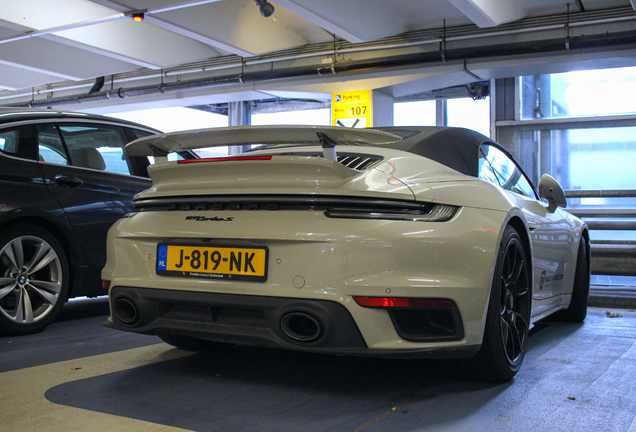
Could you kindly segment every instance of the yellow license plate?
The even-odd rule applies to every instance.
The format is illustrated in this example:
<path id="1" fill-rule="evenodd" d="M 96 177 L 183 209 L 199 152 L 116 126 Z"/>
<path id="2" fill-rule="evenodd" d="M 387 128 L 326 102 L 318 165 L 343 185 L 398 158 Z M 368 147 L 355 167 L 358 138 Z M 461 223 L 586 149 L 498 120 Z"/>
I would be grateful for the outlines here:
<path id="1" fill-rule="evenodd" d="M 157 275 L 196 277 L 214 279 L 222 279 L 256 281 L 265 281 L 267 277 L 267 269 L 268 249 L 264 247 L 245 248 L 241 247 L 230 247 L 174 245 L 159 244 L 157 248 Z"/>

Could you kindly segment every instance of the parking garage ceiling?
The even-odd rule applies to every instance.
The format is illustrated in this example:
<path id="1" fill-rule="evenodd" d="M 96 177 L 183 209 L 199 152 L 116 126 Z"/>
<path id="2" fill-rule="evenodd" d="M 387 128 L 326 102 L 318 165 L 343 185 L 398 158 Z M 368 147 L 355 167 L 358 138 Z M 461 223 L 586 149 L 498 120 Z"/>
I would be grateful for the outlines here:
<path id="1" fill-rule="evenodd" d="M 269 19 L 262 16 L 255 0 L 0 0 L 0 105 L 51 101 L 52 106 L 89 92 L 91 88 L 109 102 L 136 94 L 150 101 L 185 98 L 179 105 L 273 97 L 324 95 L 329 92 L 361 88 L 378 89 L 395 97 L 488 78 L 595 67 L 635 65 L 633 34 L 636 30 L 636 14 L 629 0 L 318 0 L 278 0 Z M 207 80 L 216 79 L 208 88 L 206 100 L 194 96 L 197 86 L 170 87 L 170 83 Z M 528 47 L 496 55 L 486 47 L 514 43 L 537 44 L 534 50 Z M 308 72 L 268 74 L 264 72 L 309 68 L 331 70 L 332 74 L 308 78 Z M 549 57 L 559 49 L 549 48 L 548 40 L 563 39 L 563 54 L 557 63 Z M 422 60 L 378 63 L 378 59 L 412 56 L 423 55 Z M 153 97 L 150 92 L 125 90 L 166 86 Z M 145 20 L 136 23 L 130 16 L 143 12 Z M 603 37 L 576 46 L 576 42 L 595 36 Z M 105 77 L 105 85 L 94 87 L 97 77 Z M 238 79 L 221 81 L 218 77 L 234 76 Z M 104 93 L 119 90 L 117 97 Z M 437 59 L 429 54 L 439 52 Z"/>

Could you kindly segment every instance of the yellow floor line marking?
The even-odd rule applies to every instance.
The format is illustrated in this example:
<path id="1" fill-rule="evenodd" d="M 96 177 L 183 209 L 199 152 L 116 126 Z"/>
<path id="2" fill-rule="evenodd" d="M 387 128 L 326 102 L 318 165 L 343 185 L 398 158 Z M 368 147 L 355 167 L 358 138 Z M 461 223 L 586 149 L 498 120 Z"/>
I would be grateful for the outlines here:
<path id="1" fill-rule="evenodd" d="M 410 400 L 393 408 L 389 411 L 372 420 L 361 426 L 355 429 L 353 432 L 359 432 L 363 430 L 392 414 L 398 410 L 414 402 L 414 400 Z"/>
<path id="2" fill-rule="evenodd" d="M 114 430 L 130 432 L 161 431 L 171 432 L 184 431 L 183 429 L 160 425 L 154 423 L 55 404 L 47 400 L 44 396 L 46 391 L 53 387 L 66 383 L 136 368 L 192 355 L 192 353 L 175 349 L 161 343 L 159 344 L 28 368 L 0 374 L 0 419 L 2 432 L 24 432 L 25 430 L 55 432 Z"/>
<path id="3" fill-rule="evenodd" d="M 389 411 L 353 430 L 353 432 L 359 432 L 380 421 L 392 414 L 397 412 L 401 409 L 417 401 L 424 399 L 428 395 L 437 391 L 440 387 L 440 385 L 436 385 L 421 393 L 420 393 L 414 398 L 405 402 L 394 407 Z"/>

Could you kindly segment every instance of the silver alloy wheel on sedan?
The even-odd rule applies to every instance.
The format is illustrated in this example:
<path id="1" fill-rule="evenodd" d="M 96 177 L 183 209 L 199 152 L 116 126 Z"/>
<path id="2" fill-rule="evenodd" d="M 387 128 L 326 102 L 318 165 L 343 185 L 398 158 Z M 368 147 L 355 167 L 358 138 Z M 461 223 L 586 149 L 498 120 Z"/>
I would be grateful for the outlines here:
<path id="1" fill-rule="evenodd" d="M 45 240 L 39 237 L 31 235 L 25 235 L 14 238 L 4 245 L 0 251 L 0 314 L 17 324 L 28 324 L 35 323 L 47 317 L 59 302 L 63 284 L 63 276 L 61 260 L 53 247 Z"/>

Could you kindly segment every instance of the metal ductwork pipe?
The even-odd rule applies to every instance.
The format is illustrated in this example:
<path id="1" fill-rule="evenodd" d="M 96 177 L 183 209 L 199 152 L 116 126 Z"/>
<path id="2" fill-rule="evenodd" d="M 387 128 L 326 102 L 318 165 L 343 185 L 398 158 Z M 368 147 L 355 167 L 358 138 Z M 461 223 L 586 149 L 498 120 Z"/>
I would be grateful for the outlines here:
<path id="1" fill-rule="evenodd" d="M 557 39 L 529 42 L 494 45 L 477 48 L 465 48 L 445 50 L 442 57 L 442 52 L 438 51 L 389 57 L 373 60 L 365 60 L 333 65 L 328 67 L 318 66 L 298 67 L 227 75 L 210 78 L 128 88 L 122 88 L 73 96 L 54 98 L 9 105 L 15 107 L 46 107 L 88 102 L 99 100 L 141 96 L 162 93 L 240 84 L 244 84 L 273 81 L 282 79 L 342 74 L 372 69 L 378 70 L 391 68 L 431 64 L 446 61 L 453 61 L 518 55 L 573 51 L 585 49 L 636 44 L 636 31 L 632 31 L 598 36 L 584 36 L 571 38 L 567 47 L 565 39 Z"/>

